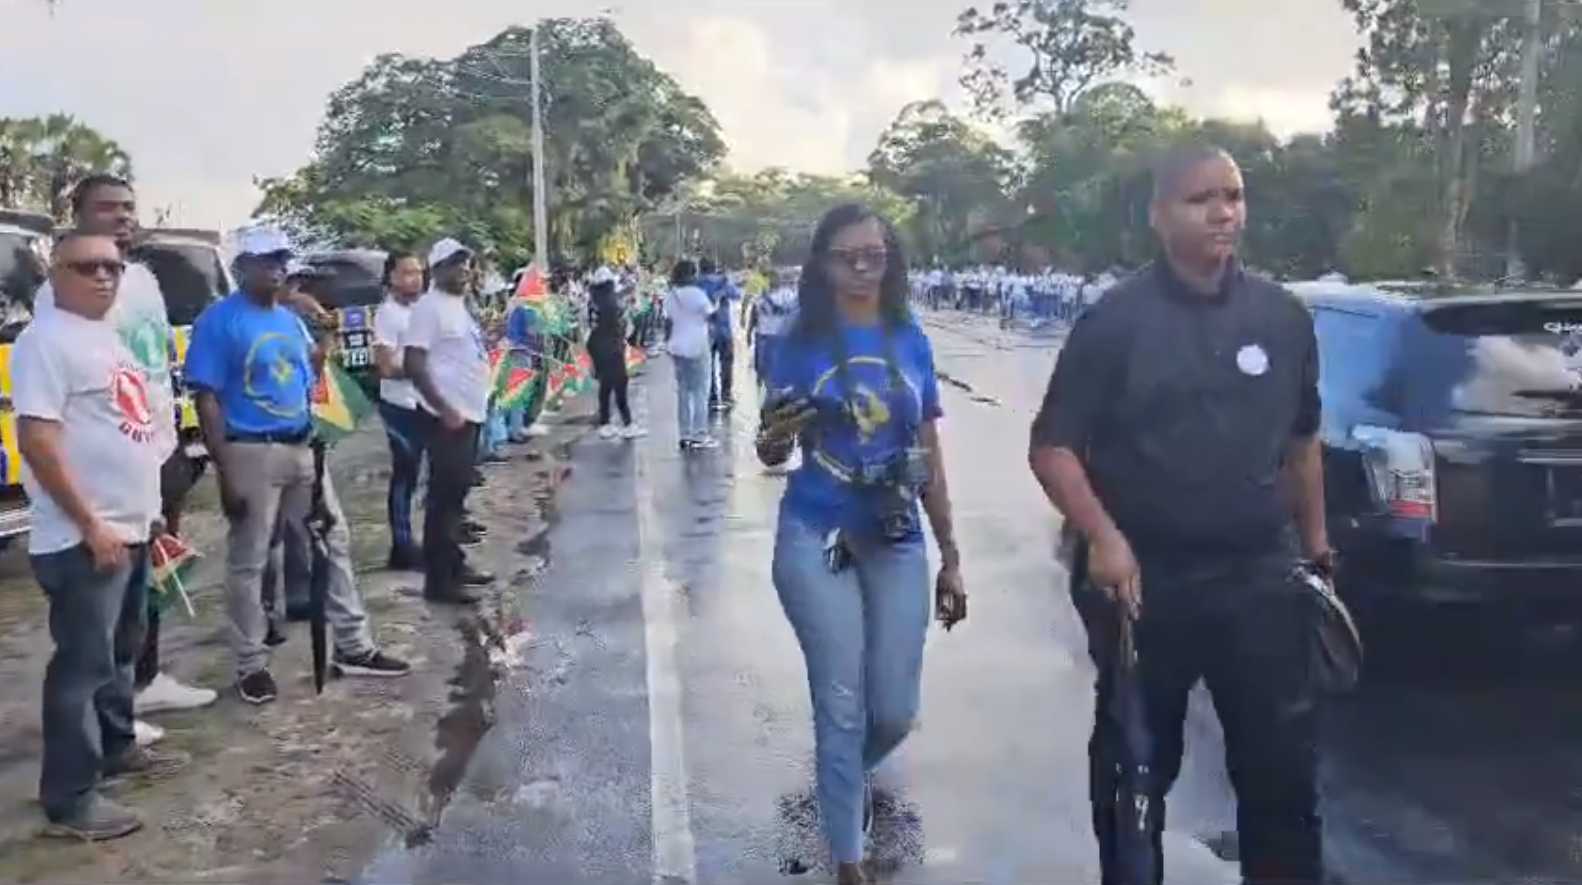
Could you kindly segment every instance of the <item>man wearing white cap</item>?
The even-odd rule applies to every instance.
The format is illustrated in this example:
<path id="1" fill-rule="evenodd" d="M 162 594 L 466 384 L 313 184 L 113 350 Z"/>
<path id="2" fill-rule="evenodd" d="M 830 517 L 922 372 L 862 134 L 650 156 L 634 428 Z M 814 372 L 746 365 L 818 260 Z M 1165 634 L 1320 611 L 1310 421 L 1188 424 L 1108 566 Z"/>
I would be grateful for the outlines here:
<path id="1" fill-rule="evenodd" d="M 404 340 L 403 368 L 419 393 L 429 472 L 422 543 L 425 575 L 424 597 L 432 602 L 472 604 L 479 598 L 470 588 L 491 583 L 494 576 L 470 568 L 461 549 L 466 500 L 472 486 L 481 428 L 487 418 L 492 376 L 482 331 L 466 302 L 473 252 L 456 240 L 447 237 L 434 244 L 427 256 L 433 287 L 414 304 Z"/>
<path id="2" fill-rule="evenodd" d="M 293 249 L 282 231 L 256 226 L 238 234 L 236 267 L 241 289 L 205 310 L 195 323 L 185 364 L 186 378 L 195 390 L 201 429 L 217 470 L 222 507 L 228 519 L 226 592 L 239 696 L 248 703 L 263 704 L 275 700 L 279 688 L 269 670 L 268 621 L 262 598 L 262 580 L 278 520 L 306 521 L 317 485 L 312 429 L 311 394 L 316 382 L 315 343 L 300 317 L 279 303 Z M 350 564 L 349 533 L 331 485 L 326 480 L 320 488 L 332 523 L 326 539 L 331 567 L 327 604 L 335 651 L 334 666 L 342 675 L 401 676 L 411 671 L 407 664 L 379 652 L 373 643 Z"/>

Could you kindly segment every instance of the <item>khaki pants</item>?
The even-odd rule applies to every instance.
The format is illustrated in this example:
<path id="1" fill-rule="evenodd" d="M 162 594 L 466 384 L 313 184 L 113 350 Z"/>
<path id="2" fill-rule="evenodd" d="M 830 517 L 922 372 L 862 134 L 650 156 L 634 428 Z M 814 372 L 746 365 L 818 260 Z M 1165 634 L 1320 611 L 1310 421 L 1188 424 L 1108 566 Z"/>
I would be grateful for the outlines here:
<path id="1" fill-rule="evenodd" d="M 230 625 L 230 637 L 238 678 L 268 667 L 271 653 L 265 642 L 269 622 L 263 603 L 263 577 L 278 519 L 298 523 L 307 520 L 313 496 L 313 451 L 307 444 L 232 442 L 234 462 L 246 467 L 227 477 L 247 508 L 242 518 L 231 520 L 227 540 L 225 587 Z M 365 610 L 356 588 L 349 547 L 349 531 L 328 473 L 324 476 L 324 502 L 334 521 L 327 538 L 330 570 L 326 608 L 336 654 L 345 658 L 359 655 L 373 648 Z"/>

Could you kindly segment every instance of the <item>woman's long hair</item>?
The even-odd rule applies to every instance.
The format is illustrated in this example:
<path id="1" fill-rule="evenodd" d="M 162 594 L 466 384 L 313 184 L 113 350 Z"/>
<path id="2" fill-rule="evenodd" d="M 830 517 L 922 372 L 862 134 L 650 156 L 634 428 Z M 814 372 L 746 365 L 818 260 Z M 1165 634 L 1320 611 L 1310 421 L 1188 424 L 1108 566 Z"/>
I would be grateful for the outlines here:
<path id="1" fill-rule="evenodd" d="M 802 269 L 798 286 L 798 315 L 792 333 L 806 341 L 834 338 L 839 322 L 836 288 L 827 271 L 831 242 L 840 231 L 871 219 L 879 221 L 884 233 L 886 261 L 879 292 L 881 322 L 888 329 L 897 329 L 912 322 L 908 299 L 909 291 L 906 260 L 894 227 L 889 221 L 867 206 L 853 203 L 835 206 L 823 216 L 813 233 L 809 253 Z"/>

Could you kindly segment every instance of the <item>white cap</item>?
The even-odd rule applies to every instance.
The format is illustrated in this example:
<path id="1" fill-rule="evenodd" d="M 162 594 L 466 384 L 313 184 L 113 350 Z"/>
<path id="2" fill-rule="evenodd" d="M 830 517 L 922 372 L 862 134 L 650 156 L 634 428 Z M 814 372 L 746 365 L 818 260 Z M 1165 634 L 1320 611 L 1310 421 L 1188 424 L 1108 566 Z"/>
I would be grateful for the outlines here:
<path id="1" fill-rule="evenodd" d="M 281 229 L 266 225 L 260 225 L 240 229 L 236 235 L 236 255 L 244 256 L 290 255 L 295 251 L 289 239 Z"/>
<path id="2" fill-rule="evenodd" d="M 473 251 L 455 239 L 447 237 L 436 242 L 429 251 L 427 258 L 427 262 L 430 267 L 434 267 L 460 254 L 471 255 Z"/>
<path id="3" fill-rule="evenodd" d="M 590 278 L 591 285 L 597 285 L 613 283 L 617 281 L 617 276 L 608 266 L 601 266 L 593 272 Z"/>

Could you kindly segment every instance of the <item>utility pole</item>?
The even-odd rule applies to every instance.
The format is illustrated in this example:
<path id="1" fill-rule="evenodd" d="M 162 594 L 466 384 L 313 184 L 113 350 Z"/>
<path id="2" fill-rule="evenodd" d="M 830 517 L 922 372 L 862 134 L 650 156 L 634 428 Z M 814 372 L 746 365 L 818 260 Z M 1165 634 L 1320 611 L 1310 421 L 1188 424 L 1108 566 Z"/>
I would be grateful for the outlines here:
<path id="1" fill-rule="evenodd" d="M 1536 163 L 1536 132 L 1542 44 L 1542 22 L 1543 0 L 1524 0 L 1524 23 L 1515 143 L 1514 170 L 1518 175 L 1528 172 Z M 1508 232 L 1507 255 L 1507 277 L 1518 281 L 1525 277 L 1526 269 L 1520 253 L 1520 232 L 1518 223 L 1513 219 Z"/>
<path id="2" fill-rule="evenodd" d="M 531 32 L 530 49 L 530 64 L 533 162 L 532 171 L 534 262 L 541 274 L 547 274 L 549 269 L 546 168 L 542 98 L 540 22 L 535 24 Z"/>

